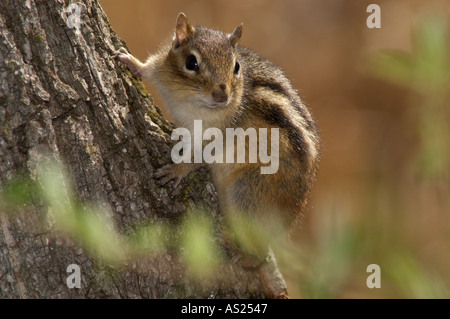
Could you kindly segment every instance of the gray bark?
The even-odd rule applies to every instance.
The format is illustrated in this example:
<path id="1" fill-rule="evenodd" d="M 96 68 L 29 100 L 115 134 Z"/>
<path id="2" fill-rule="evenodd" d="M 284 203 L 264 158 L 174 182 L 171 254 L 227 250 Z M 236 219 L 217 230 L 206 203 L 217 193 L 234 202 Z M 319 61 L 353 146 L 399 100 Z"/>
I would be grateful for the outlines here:
<path id="1" fill-rule="evenodd" d="M 200 205 L 206 208 L 219 228 L 220 220 L 214 188 L 205 169 L 194 172 L 182 182 L 179 189 L 172 189 L 172 183 L 160 188 L 151 176 L 156 169 L 170 162 L 171 126 L 162 116 L 143 86 L 111 58 L 115 50 L 124 45 L 111 28 L 108 20 L 97 1 L 85 0 L 80 30 L 68 27 L 66 10 L 69 0 L 38 1 L 1 0 L 0 5 L 0 187 L 22 173 L 36 174 L 36 162 L 43 150 L 50 150 L 67 165 L 78 197 L 83 201 L 104 203 L 111 213 L 116 227 L 123 233 L 128 233 L 149 221 L 162 220 L 175 225 L 189 208 Z M 216 298 L 255 298 L 264 297 L 262 285 L 257 272 L 245 269 L 230 261 L 225 261 L 214 283 L 200 284 L 189 279 L 177 249 L 139 259 L 116 268 L 101 263 L 70 239 L 54 234 L 51 225 L 39 228 L 45 215 L 44 207 L 39 201 L 21 208 L 22 214 L 10 215 L 0 214 L 0 298 L 204 298 L 212 296 Z M 81 289 L 69 289 L 66 284 L 66 267 L 71 264 L 79 264 L 82 275 Z"/>

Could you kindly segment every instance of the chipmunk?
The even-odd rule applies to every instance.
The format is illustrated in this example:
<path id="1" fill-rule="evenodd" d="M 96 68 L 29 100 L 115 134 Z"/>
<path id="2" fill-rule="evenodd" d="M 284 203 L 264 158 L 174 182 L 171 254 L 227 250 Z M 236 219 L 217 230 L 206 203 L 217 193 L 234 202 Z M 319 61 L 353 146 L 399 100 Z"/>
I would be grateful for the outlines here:
<path id="1" fill-rule="evenodd" d="M 262 174 L 260 168 L 267 165 L 260 160 L 243 162 L 223 163 L 218 162 L 209 164 L 218 195 L 220 209 L 225 215 L 241 212 L 255 221 L 270 220 L 270 216 L 276 214 L 286 225 L 291 226 L 301 216 L 316 175 L 319 159 L 320 143 L 316 125 L 309 110 L 302 102 L 297 92 L 281 69 L 252 51 L 238 44 L 242 34 L 243 24 L 239 25 L 232 33 L 228 34 L 201 26 L 193 27 L 183 12 L 178 14 L 173 40 L 165 43 L 143 63 L 122 48 L 115 53 L 116 59 L 126 65 L 135 76 L 152 80 L 160 94 L 175 125 L 193 131 L 194 120 L 202 120 L 203 130 L 212 127 L 218 128 L 224 132 L 228 128 L 242 128 L 239 134 L 245 138 L 249 128 L 257 128 L 280 129 L 277 144 L 279 148 L 278 161 L 278 170 L 272 174 Z M 201 163 L 182 163 L 166 166 L 156 172 L 156 177 L 160 178 L 163 184 L 175 178 L 176 184 L 191 171 L 202 165 Z M 246 155 L 253 145 L 249 137 L 245 143 Z M 257 141 L 264 137 L 257 132 Z M 273 142 L 270 135 L 266 146 Z"/>

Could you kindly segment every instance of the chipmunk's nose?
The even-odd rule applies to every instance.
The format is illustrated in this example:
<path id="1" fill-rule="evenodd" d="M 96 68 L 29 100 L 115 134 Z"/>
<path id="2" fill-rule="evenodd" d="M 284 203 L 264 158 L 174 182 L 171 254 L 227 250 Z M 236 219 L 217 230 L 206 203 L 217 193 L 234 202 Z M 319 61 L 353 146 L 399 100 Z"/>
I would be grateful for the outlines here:
<path id="1" fill-rule="evenodd" d="M 213 89 L 212 96 L 214 101 L 218 103 L 222 103 L 227 101 L 228 99 L 228 95 L 226 92 L 226 85 L 224 84 L 222 84 Z"/>

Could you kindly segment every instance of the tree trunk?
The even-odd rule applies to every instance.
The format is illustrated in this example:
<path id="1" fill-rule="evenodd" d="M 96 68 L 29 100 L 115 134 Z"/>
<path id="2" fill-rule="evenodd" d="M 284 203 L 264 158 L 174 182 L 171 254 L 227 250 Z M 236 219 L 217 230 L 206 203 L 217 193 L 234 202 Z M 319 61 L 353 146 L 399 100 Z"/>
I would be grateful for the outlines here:
<path id="1" fill-rule="evenodd" d="M 80 1 L 72 11 L 67 11 L 69 0 L 1 0 L 0 8 L 0 187 L 20 174 L 36 175 L 36 162 L 44 150 L 49 150 L 65 163 L 75 186 L 76 195 L 84 202 L 102 202 L 109 209 L 116 228 L 122 233 L 127 233 L 149 221 L 162 220 L 175 225 L 189 208 L 200 205 L 206 209 L 216 223 L 220 223 L 216 195 L 207 170 L 196 171 L 183 181 L 178 189 L 172 189 L 172 183 L 160 188 L 151 176 L 156 169 L 170 162 L 171 126 L 163 117 L 142 85 L 112 59 L 113 52 L 125 44 L 115 35 L 98 1 Z M 195 282 L 189 277 L 177 249 L 135 260 L 119 267 L 112 267 L 99 261 L 88 253 L 73 240 L 55 234 L 51 226 L 42 229 L 36 226 L 45 214 L 40 203 L 26 206 L 26 213 L 17 215 L 0 214 L 0 298 L 208 298 L 255 298 L 264 297 L 262 284 L 257 273 L 243 268 L 229 258 L 221 266 L 214 282 L 206 285 Z M 70 289 L 66 284 L 67 268 L 71 264 L 78 264 L 81 270 L 81 288 Z M 76 12 L 80 9 L 81 22 L 77 25 Z"/>

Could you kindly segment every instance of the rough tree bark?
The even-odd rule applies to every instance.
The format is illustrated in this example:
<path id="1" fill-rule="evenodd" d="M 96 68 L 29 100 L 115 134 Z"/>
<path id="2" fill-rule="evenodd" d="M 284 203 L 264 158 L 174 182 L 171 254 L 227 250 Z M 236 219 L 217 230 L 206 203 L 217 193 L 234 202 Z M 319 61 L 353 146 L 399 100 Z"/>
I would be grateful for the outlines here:
<path id="1" fill-rule="evenodd" d="M 179 189 L 173 190 L 171 182 L 163 188 L 159 187 L 151 177 L 154 170 L 170 162 L 171 126 L 162 116 L 143 86 L 111 58 L 114 51 L 124 44 L 115 34 L 98 2 L 86 0 L 78 3 L 83 9 L 79 32 L 68 24 L 69 15 L 66 11 L 70 0 L 1 0 L 0 5 L 0 186 L 23 172 L 35 174 L 36 160 L 43 150 L 51 150 L 67 165 L 76 189 L 77 196 L 83 200 L 107 203 L 119 231 L 127 232 L 150 220 L 166 220 L 174 224 L 191 207 L 201 205 L 207 208 L 216 222 L 220 223 L 214 189 L 206 170 L 195 172 L 183 181 Z M 30 205 L 25 214 L 11 216 L 0 214 L 0 298 L 190 298 L 230 298 L 265 297 L 258 274 L 229 261 L 216 276 L 218 280 L 206 289 L 192 282 L 185 274 L 184 266 L 175 250 L 135 261 L 118 269 L 101 264 L 70 240 L 54 235 L 51 228 L 37 232 L 34 227 L 43 216 L 42 207 Z M 78 264 L 82 272 L 82 289 L 69 289 L 66 284 L 67 265 Z"/>

